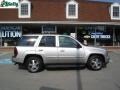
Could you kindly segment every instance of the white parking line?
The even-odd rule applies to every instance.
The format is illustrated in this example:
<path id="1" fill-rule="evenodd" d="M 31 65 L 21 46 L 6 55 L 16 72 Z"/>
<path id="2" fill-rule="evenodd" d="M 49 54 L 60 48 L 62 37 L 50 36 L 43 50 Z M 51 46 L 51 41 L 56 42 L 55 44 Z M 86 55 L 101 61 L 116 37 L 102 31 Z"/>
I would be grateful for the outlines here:
<path id="1" fill-rule="evenodd" d="M 13 64 L 11 60 L 12 59 L 1 59 L 0 62 L 0 64 Z"/>
<path id="2" fill-rule="evenodd" d="M 3 56 L 12 52 L 4 52 L 0 54 L 0 56 Z"/>
<path id="3" fill-rule="evenodd" d="M 112 63 L 114 61 L 110 59 L 109 62 Z"/>

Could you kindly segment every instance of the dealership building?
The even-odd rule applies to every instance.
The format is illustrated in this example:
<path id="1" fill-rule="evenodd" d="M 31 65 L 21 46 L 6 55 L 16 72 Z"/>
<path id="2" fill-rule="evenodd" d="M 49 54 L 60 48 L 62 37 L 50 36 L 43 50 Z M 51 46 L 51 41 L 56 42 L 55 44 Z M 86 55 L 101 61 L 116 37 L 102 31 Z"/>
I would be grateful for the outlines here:
<path id="1" fill-rule="evenodd" d="M 0 0 L 0 45 L 3 46 L 14 46 L 18 40 L 23 36 L 21 35 L 30 34 L 59 34 L 70 35 L 76 38 L 83 43 L 85 42 L 89 45 L 106 46 L 111 46 L 115 47 L 115 46 L 119 47 L 120 45 L 120 3 L 116 2 L 103 2 L 87 0 Z"/>

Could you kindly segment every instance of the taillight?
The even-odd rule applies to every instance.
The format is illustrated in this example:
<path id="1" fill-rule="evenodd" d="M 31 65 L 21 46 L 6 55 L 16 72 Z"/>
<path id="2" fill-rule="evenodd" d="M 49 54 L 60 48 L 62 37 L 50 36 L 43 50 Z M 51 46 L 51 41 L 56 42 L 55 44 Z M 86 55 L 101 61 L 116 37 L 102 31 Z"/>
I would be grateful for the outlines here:
<path id="1" fill-rule="evenodd" d="M 16 57 L 18 53 L 16 46 L 14 49 L 14 57 Z"/>

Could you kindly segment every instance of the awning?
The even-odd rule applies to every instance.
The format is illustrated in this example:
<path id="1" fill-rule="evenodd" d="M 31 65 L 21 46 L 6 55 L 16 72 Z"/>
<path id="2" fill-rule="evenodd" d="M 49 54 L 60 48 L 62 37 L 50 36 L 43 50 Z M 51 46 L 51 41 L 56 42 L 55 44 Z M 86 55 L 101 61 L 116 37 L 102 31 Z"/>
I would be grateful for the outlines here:
<path id="1" fill-rule="evenodd" d="M 89 22 L 75 21 L 0 21 L 0 24 L 54 24 L 58 25 L 56 24 L 70 25 L 120 25 L 120 22 Z"/>

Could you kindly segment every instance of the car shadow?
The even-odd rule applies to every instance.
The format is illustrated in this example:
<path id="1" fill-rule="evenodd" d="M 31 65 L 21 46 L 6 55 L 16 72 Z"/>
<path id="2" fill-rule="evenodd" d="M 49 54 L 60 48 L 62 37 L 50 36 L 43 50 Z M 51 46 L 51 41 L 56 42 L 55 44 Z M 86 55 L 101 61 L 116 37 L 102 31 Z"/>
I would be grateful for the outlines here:
<path id="1" fill-rule="evenodd" d="M 85 65 L 81 65 L 77 64 L 79 65 L 45 65 L 44 69 L 40 71 L 42 71 L 46 70 L 51 71 L 59 71 L 72 70 L 82 70 L 86 69 L 86 66 Z M 18 66 L 18 69 L 22 70 L 26 70 L 28 69 L 24 66 Z"/>
<path id="2" fill-rule="evenodd" d="M 65 65 L 61 66 L 63 65 L 55 66 L 53 64 L 54 67 L 48 65 L 46 66 L 45 67 L 43 71 L 45 70 L 54 71 L 60 71 L 71 70 L 75 70 L 76 74 L 76 84 L 77 90 L 83 90 L 82 86 L 81 77 L 80 70 L 82 70 L 86 69 L 86 66 L 84 65 L 71 65 L 73 66 L 67 65 Z M 39 90 L 65 90 L 63 89 L 62 89 L 50 87 L 42 86 L 44 87 L 40 87 Z M 18 67 L 19 69 L 26 70 L 26 68 L 24 67 Z"/>
<path id="3" fill-rule="evenodd" d="M 86 69 L 86 66 L 84 65 L 60 65 L 56 66 L 52 65 L 54 66 L 50 65 L 46 65 L 45 68 L 46 70 L 51 71 L 58 71 L 71 70 L 82 70 Z"/>
<path id="4" fill-rule="evenodd" d="M 61 89 L 49 87 L 47 87 L 43 86 L 42 88 L 41 86 L 39 90 L 63 90 Z"/>

